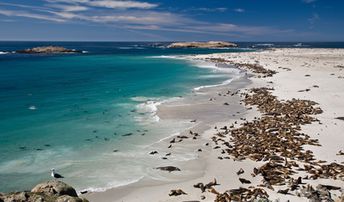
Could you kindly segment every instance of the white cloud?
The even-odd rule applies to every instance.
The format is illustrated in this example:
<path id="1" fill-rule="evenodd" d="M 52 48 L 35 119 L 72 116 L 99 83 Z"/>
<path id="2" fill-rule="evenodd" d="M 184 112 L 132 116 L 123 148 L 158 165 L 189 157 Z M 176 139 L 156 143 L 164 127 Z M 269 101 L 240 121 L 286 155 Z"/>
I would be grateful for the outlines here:
<path id="1" fill-rule="evenodd" d="M 236 12 L 241 13 L 245 12 L 245 10 L 241 8 L 237 8 L 233 10 Z"/>
<path id="2" fill-rule="evenodd" d="M 66 12 L 76 12 L 89 10 L 89 8 L 84 6 L 76 5 L 70 5 L 54 4 L 49 4 L 46 6 L 53 8 L 57 8 L 62 10 Z"/>
<path id="3" fill-rule="evenodd" d="M 39 14 L 26 12 L 25 11 L 21 11 L 5 10 L 0 10 L 0 14 L 3 15 L 11 17 L 12 16 L 21 17 L 37 19 L 42 20 L 58 22 L 64 22 L 65 20 L 58 18 L 52 16 Z"/>
<path id="4" fill-rule="evenodd" d="M 132 1 L 128 1 L 106 0 L 97 0 L 95 1 L 89 1 L 87 4 L 91 6 L 108 8 L 121 9 L 137 8 L 138 9 L 149 9 L 154 8 L 158 6 L 157 4 L 153 4 L 145 2 Z"/>
<path id="5" fill-rule="evenodd" d="M 154 8 L 158 6 L 158 4 L 154 4 L 146 2 L 127 0 L 44 0 L 51 3 L 57 3 L 76 4 L 80 4 L 85 6 L 96 7 L 106 8 L 119 9 L 149 9 Z"/>
<path id="6" fill-rule="evenodd" d="M 26 11 L 12 10 L 0 10 L 0 15 L 31 18 L 33 19 L 60 22 L 73 22 L 71 23 L 85 22 L 103 24 L 133 31 L 138 30 L 160 31 L 194 33 L 212 35 L 233 36 L 238 37 L 264 35 L 274 33 L 286 33 L 293 30 L 282 30 L 261 26 L 247 26 L 234 24 L 226 22 L 213 23 L 205 21 L 196 20 L 186 15 L 163 11 L 148 9 L 158 5 L 135 1 L 103 0 L 44 0 L 49 3 L 43 7 L 17 6 Z M 214 8 L 212 9 L 227 10 L 223 8 Z M 130 8 L 141 8 L 139 9 L 128 9 Z M 242 10 L 236 12 L 244 12 L 243 8 Z M 206 9 L 204 11 L 210 11 Z"/>
<path id="7" fill-rule="evenodd" d="M 224 7 L 212 8 L 200 7 L 202 8 L 195 8 L 187 9 L 186 11 L 190 10 L 193 11 L 197 11 L 212 12 L 224 12 L 228 9 Z"/>

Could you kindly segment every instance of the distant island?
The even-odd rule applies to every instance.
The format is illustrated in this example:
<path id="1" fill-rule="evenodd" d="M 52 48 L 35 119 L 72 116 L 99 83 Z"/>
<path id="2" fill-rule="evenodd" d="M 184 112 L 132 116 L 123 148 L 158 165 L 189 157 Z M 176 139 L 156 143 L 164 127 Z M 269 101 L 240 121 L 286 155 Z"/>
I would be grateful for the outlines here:
<path id="1" fill-rule="evenodd" d="M 81 53 L 83 52 L 78 50 L 72 49 L 68 49 L 63 47 L 55 46 L 43 46 L 41 47 L 37 47 L 21 50 L 15 51 L 16 53 L 29 54 L 48 54 L 65 53 Z"/>
<path id="2" fill-rule="evenodd" d="M 169 48 L 221 48 L 234 47 L 238 47 L 238 45 L 234 43 L 222 41 L 209 41 L 207 42 L 179 42 L 173 43 L 167 46 Z"/>

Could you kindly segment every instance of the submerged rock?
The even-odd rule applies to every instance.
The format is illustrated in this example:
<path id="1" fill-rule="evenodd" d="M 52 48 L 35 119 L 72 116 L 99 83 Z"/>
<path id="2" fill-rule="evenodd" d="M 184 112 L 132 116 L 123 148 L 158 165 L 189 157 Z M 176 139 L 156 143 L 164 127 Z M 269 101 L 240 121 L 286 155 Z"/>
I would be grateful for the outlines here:
<path id="1" fill-rule="evenodd" d="M 219 48 L 234 47 L 238 47 L 238 45 L 234 43 L 227 42 L 221 41 L 211 41 L 207 42 L 179 42 L 173 43 L 167 46 L 169 48 Z"/>
<path id="2" fill-rule="evenodd" d="M 63 53 L 80 53 L 83 51 L 79 51 L 74 49 L 68 49 L 63 47 L 55 46 L 43 46 L 41 47 L 37 47 L 21 50 L 16 51 L 16 53 L 29 54 L 46 54 Z"/>

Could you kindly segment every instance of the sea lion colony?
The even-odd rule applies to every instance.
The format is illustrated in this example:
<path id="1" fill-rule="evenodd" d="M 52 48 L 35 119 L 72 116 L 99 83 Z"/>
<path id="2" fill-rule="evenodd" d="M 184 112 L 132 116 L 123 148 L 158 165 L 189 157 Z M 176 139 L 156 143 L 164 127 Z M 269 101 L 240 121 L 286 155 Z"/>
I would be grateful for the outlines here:
<path id="1" fill-rule="evenodd" d="M 216 63 L 221 63 L 233 65 L 241 69 L 248 70 L 258 75 L 256 76 L 259 78 L 264 77 L 262 78 L 270 77 L 277 73 L 276 71 L 267 69 L 262 66 L 258 64 L 239 63 L 236 63 L 230 60 L 228 60 L 221 58 L 207 58 L 208 61 Z"/>
<path id="2" fill-rule="evenodd" d="M 301 125 L 308 124 L 315 122 L 322 123 L 311 115 L 323 113 L 314 101 L 294 99 L 282 102 L 272 95 L 272 88 L 254 88 L 247 92 L 241 94 L 245 105 L 256 106 L 261 113 L 263 117 L 250 121 L 243 122 L 237 129 L 233 125 L 221 128 L 219 132 L 212 137 L 216 149 L 222 149 L 220 160 L 225 159 L 242 160 L 247 159 L 266 162 L 265 164 L 253 170 L 251 174 L 254 177 L 262 177 L 261 184 L 256 187 L 252 186 L 246 188 L 230 189 L 221 194 L 212 187 L 219 184 L 212 184 L 206 189 L 202 182 L 193 186 L 199 188 L 203 191 L 208 190 L 216 195 L 215 202 L 244 201 L 251 201 L 255 199 L 268 199 L 269 196 L 265 190 L 265 188 L 273 190 L 278 189 L 277 193 L 284 194 L 292 194 L 301 197 L 305 197 L 314 201 L 332 201 L 330 191 L 340 189 L 340 187 L 319 184 L 316 188 L 307 183 L 307 180 L 322 178 L 328 179 L 329 178 L 344 181 L 344 166 L 335 162 L 326 164 L 326 161 L 316 160 L 312 151 L 302 149 L 306 145 L 321 146 L 317 139 L 313 139 L 308 135 L 301 132 Z M 257 64 L 235 64 L 236 66 L 250 70 L 254 73 L 259 74 L 259 77 L 269 77 L 277 72 L 268 70 Z M 218 63 L 231 63 L 230 61 L 216 58 L 209 58 L 210 61 Z M 250 184 L 251 182 L 243 178 L 239 178 L 242 184 Z M 239 175 L 246 171 L 241 169 L 236 173 Z"/>
<path id="3" fill-rule="evenodd" d="M 258 109 L 262 114 L 262 117 L 252 121 L 243 123 L 239 128 L 227 129 L 218 133 L 214 136 L 213 140 L 217 145 L 221 145 L 222 149 L 234 160 L 242 160 L 248 158 L 254 161 L 263 161 L 267 162 L 262 166 L 253 170 L 252 176 L 260 176 L 263 178 L 260 187 L 264 187 L 274 190 L 274 186 L 288 186 L 286 190 L 277 191 L 282 194 L 291 194 L 311 198 L 316 196 L 306 191 L 318 192 L 318 189 L 311 188 L 305 189 L 305 186 L 312 187 L 309 185 L 304 185 L 301 180 L 308 180 L 320 178 L 328 178 L 344 180 L 344 166 L 336 163 L 325 164 L 326 161 L 320 161 L 315 159 L 312 151 L 308 150 L 304 151 L 303 146 L 307 145 L 320 146 L 318 140 L 309 138 L 310 136 L 301 132 L 301 125 L 305 124 L 309 124 L 318 120 L 310 115 L 322 114 L 322 110 L 318 107 L 315 107 L 316 103 L 311 101 L 294 99 L 282 102 L 272 95 L 268 88 L 255 88 L 245 95 L 244 101 L 246 105 L 256 105 Z M 217 196 L 216 202 L 230 201 L 237 197 L 230 191 Z M 249 193 L 246 197 L 240 199 L 246 201 L 251 198 L 253 193 Z M 230 144 L 225 143 L 224 137 L 229 137 Z M 327 188 L 321 187 L 322 192 Z M 295 175 L 300 177 L 294 179 Z"/>

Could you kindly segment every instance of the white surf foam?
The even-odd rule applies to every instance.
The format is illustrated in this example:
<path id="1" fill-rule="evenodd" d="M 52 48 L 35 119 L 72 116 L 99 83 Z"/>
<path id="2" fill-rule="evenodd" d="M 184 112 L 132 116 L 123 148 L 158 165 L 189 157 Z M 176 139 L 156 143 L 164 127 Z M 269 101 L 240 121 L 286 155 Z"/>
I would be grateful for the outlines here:
<path id="1" fill-rule="evenodd" d="M 137 102 L 145 102 L 151 100 L 155 100 L 157 98 L 153 99 L 155 98 L 152 98 L 141 96 L 135 96 L 137 97 L 132 97 L 131 100 Z"/>
<path id="2" fill-rule="evenodd" d="M 0 55 L 7 54 L 10 52 L 0 51 Z"/>
<path id="3" fill-rule="evenodd" d="M 37 110 L 37 107 L 33 105 L 28 108 L 30 110 Z"/>
<path id="4" fill-rule="evenodd" d="M 73 151 L 69 148 L 63 148 L 44 150 L 44 152 L 37 152 L 33 151 L 29 152 L 17 159 L 13 159 L 9 161 L 4 162 L 0 164 L 0 173 L 10 174 L 11 173 L 19 173 L 23 174 L 28 173 L 36 174 L 49 173 L 50 172 L 50 168 L 54 167 L 58 169 L 69 166 L 73 163 L 65 161 L 57 166 L 50 160 L 58 157 L 60 161 L 63 157 L 62 155 L 71 155 Z"/>
<path id="5" fill-rule="evenodd" d="M 181 56 L 171 55 L 162 55 L 158 56 L 149 56 L 146 58 L 155 58 L 160 59 L 158 58 L 173 59 L 185 59 Z"/>
<path id="6" fill-rule="evenodd" d="M 272 47 L 275 45 L 271 43 L 261 43 L 259 44 L 255 44 L 252 46 L 253 48 L 258 47 Z"/>
<path id="7" fill-rule="evenodd" d="M 171 102 L 181 99 L 180 97 L 174 97 L 166 99 L 160 98 L 151 98 L 139 96 L 135 97 L 132 97 L 131 99 L 138 102 L 143 102 L 136 106 L 136 112 L 140 115 L 136 116 L 135 115 L 135 120 L 142 123 L 146 123 L 159 122 L 161 118 L 157 115 L 158 107 L 158 106 L 164 103 Z"/>
<path id="8" fill-rule="evenodd" d="M 194 88 L 195 91 L 198 91 L 202 89 L 207 88 L 216 87 L 230 84 L 233 80 L 234 79 L 229 79 L 219 84 L 210 85 L 206 85 L 197 87 Z"/>
<path id="9" fill-rule="evenodd" d="M 91 187 L 81 190 L 80 191 L 80 192 L 84 191 L 93 192 L 105 192 L 107 190 L 114 188 L 116 188 L 132 184 L 136 183 L 143 179 L 146 176 L 142 176 L 138 178 L 137 179 L 124 181 L 119 182 L 117 181 L 113 181 L 106 186 L 102 187 Z"/>
<path id="10" fill-rule="evenodd" d="M 150 58 L 162 58 L 175 59 L 179 59 L 189 61 L 192 65 L 197 67 L 202 68 L 212 69 L 214 72 L 219 73 L 224 73 L 230 77 L 232 77 L 219 84 L 209 85 L 200 86 L 193 89 L 196 91 L 198 91 L 204 88 L 214 87 L 226 85 L 230 84 L 232 81 L 241 77 L 242 77 L 242 71 L 236 68 L 226 67 L 222 67 L 219 65 L 215 63 L 202 60 L 196 60 L 191 58 L 187 56 L 166 55 L 165 55 L 162 55 L 158 56 L 150 56 Z M 209 75 L 210 77 L 214 75 Z M 225 76 L 223 75 L 218 75 L 221 76 Z"/>
<path id="11" fill-rule="evenodd" d="M 137 46 L 133 46 L 135 47 L 118 47 L 118 49 L 126 50 L 135 49 L 145 49 L 145 48 Z"/>
<path id="12" fill-rule="evenodd" d="M 144 115 L 141 115 L 135 116 L 135 120 L 141 123 L 145 123 L 158 122 L 160 119 L 157 115 L 156 113 L 158 109 L 158 106 L 162 104 L 162 102 L 161 101 L 153 100 L 147 100 L 149 101 L 144 101 L 144 102 L 139 104 L 136 106 L 137 112 L 138 113 Z"/>
<path id="13" fill-rule="evenodd" d="M 222 83 L 210 85 L 205 85 L 194 88 L 195 91 L 198 91 L 204 88 L 208 88 L 221 86 L 230 84 L 232 81 L 238 78 L 242 77 L 242 71 L 236 68 L 226 67 L 222 67 L 215 63 L 208 62 L 202 61 L 191 60 L 191 61 L 193 65 L 198 67 L 203 68 L 213 69 L 215 72 L 220 73 L 225 73 L 225 75 L 223 74 L 219 74 L 219 76 L 223 76 L 227 75 L 231 78 L 222 82 Z M 214 76 L 212 75 L 211 75 L 209 76 Z"/>

